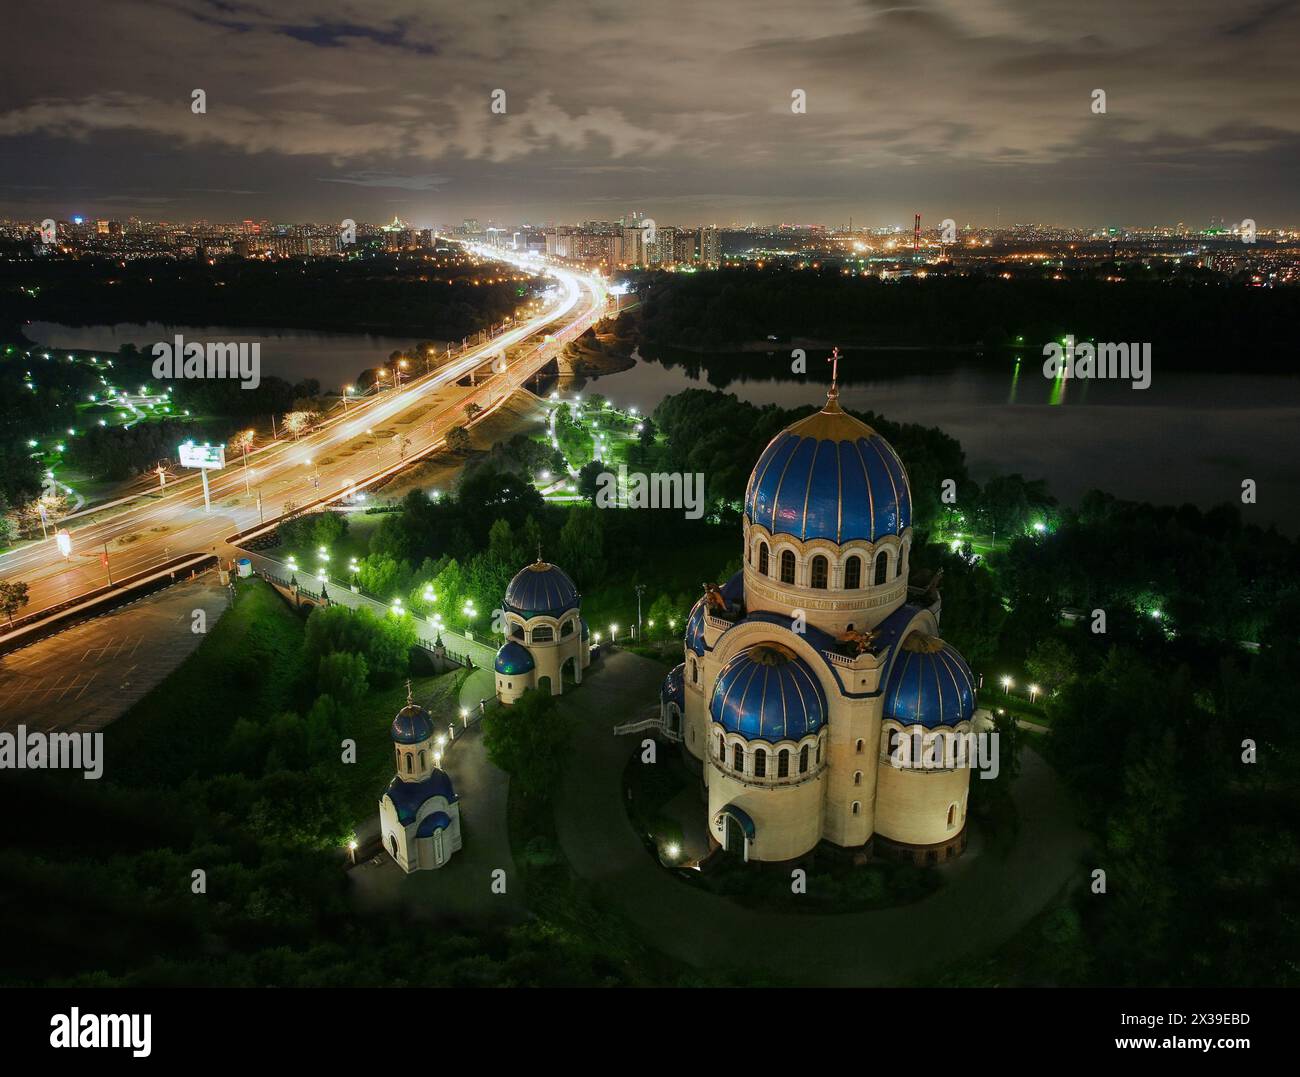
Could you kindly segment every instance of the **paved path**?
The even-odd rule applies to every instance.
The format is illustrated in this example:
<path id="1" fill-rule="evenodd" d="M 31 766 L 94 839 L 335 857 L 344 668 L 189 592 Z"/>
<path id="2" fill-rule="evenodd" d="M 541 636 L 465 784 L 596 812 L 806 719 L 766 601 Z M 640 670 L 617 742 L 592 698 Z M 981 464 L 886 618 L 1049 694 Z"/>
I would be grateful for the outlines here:
<path id="1" fill-rule="evenodd" d="M 622 769 L 641 736 L 613 737 L 611 727 L 635 714 L 659 691 L 664 669 L 651 661 L 621 651 L 605 657 L 602 669 L 585 679 L 582 691 L 562 701 L 578 723 L 574 751 L 557 803 L 557 827 L 563 849 L 578 874 L 600 885 L 601 893 L 632 920 L 652 946 L 690 965 L 718 968 L 763 967 L 800 984 L 865 985 L 927 981 L 949 965 L 988 952 L 1010 937 L 1072 881 L 1086 874 L 1080 858 L 1086 846 L 1086 836 L 1075 827 L 1064 789 L 1040 756 L 1024 748 L 1021 773 L 1013 792 L 1019 814 L 1019 834 L 1004 860 L 982 851 L 977 832 L 965 857 L 934 869 L 946 875 L 944 887 L 917 904 L 896 909 L 838 915 L 785 915 L 745 909 L 675 878 L 650 859 L 629 821 L 623 804 Z"/>
<path id="2" fill-rule="evenodd" d="M 372 912 L 404 906 L 415 917 L 434 920 L 473 921 L 515 921 L 525 916 L 520 887 L 509 844 L 507 814 L 508 776 L 491 763 L 483 746 L 481 722 L 472 721 L 468 729 L 457 738 L 442 761 L 460 799 L 463 846 L 442 869 L 405 874 L 385 852 L 349 872 L 359 904 Z M 479 699 L 493 694 L 493 675 L 485 670 L 476 670 L 466 681 L 460 696 L 461 705 L 476 708 Z M 492 893 L 492 874 L 497 868 L 506 871 L 506 894 Z M 374 821 L 377 828 L 377 802 Z"/>
<path id="3" fill-rule="evenodd" d="M 117 719 L 175 669 L 207 637 L 192 631 L 194 609 L 204 609 L 209 633 L 228 606 L 228 594 L 212 572 L 195 581 L 175 585 L 0 657 L 0 728 L 11 728 L 19 723 L 45 730 L 94 731 Z"/>
<path id="4" fill-rule="evenodd" d="M 250 550 L 241 552 L 241 556 L 249 559 L 254 570 L 275 583 L 288 584 L 294 577 L 298 581 L 300 594 L 314 599 L 319 597 L 322 589 L 317 577 L 307 568 L 302 567 L 294 574 L 287 563 L 269 555 Z M 490 640 L 471 639 L 456 631 L 444 629 L 441 634 L 445 648 L 459 659 L 468 656 L 478 668 L 491 668 L 499 645 Z M 389 615 L 390 605 L 363 592 L 353 592 L 345 582 L 327 576 L 325 590 L 331 603 L 354 608 L 364 608 L 381 617 Z M 439 633 L 429 620 L 409 612 L 422 646 L 431 648 Z"/>

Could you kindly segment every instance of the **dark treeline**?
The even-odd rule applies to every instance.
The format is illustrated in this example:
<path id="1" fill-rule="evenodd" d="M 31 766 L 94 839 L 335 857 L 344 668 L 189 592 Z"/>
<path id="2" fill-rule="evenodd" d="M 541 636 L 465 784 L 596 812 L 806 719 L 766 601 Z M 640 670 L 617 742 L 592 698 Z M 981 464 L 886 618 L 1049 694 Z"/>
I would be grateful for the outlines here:
<path id="1" fill-rule="evenodd" d="M 991 273 L 882 281 L 875 277 L 849 277 L 834 269 L 794 271 L 780 268 L 661 275 L 648 288 L 639 314 L 646 344 L 716 351 L 774 336 L 782 343 L 795 336 L 854 344 L 996 349 L 1015 344 L 1019 336 L 1030 349 L 1072 333 L 1081 341 L 1150 342 L 1163 367 L 1287 370 L 1286 350 L 1293 326 L 1300 318 L 1300 290 L 1256 288 L 1180 275 L 1160 280 L 1129 280 L 1115 283 L 1089 278 L 1061 281 L 1020 277 L 1007 281 Z"/>
<path id="2" fill-rule="evenodd" d="M 0 325 L 17 327 L 25 320 L 48 320 L 77 325 L 123 322 L 327 329 L 341 331 L 411 331 L 441 339 L 458 339 L 513 314 L 530 284 L 507 277 L 491 284 L 481 281 L 492 271 L 472 266 L 438 266 L 411 258 L 376 253 L 350 260 L 277 260 L 220 259 L 214 265 L 202 260 L 143 259 L 127 262 L 86 258 L 0 263 Z"/>

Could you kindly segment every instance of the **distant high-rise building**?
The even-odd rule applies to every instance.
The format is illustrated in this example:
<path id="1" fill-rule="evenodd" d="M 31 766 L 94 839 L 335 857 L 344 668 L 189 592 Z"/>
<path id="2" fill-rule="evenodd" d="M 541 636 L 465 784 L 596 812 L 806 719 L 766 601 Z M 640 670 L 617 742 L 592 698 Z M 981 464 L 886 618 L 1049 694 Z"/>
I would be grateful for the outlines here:
<path id="1" fill-rule="evenodd" d="M 677 228 L 670 226 L 664 226 L 656 229 L 655 239 L 650 260 L 652 264 L 670 266 L 676 263 Z"/>
<path id="2" fill-rule="evenodd" d="M 700 264 L 705 268 L 719 268 L 721 261 L 720 239 L 718 229 L 713 226 L 707 226 L 700 231 Z"/>
<path id="3" fill-rule="evenodd" d="M 622 231 L 622 248 L 619 261 L 626 265 L 640 265 L 646 262 L 642 239 L 643 233 L 641 227 L 625 227 Z"/>

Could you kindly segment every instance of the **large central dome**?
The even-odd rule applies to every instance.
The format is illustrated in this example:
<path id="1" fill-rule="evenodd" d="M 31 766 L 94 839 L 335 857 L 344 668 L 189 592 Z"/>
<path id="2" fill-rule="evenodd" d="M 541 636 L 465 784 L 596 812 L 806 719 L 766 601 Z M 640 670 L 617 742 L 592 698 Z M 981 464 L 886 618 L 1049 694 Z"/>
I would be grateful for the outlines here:
<path id="1" fill-rule="evenodd" d="M 771 440 L 750 476 L 744 511 L 748 522 L 761 525 L 771 533 L 789 535 L 801 540 L 826 539 L 838 543 L 860 540 L 873 542 L 886 535 L 900 535 L 911 523 L 911 496 L 905 469 L 890 444 L 871 427 L 842 411 L 833 390 L 823 410 L 792 425 Z"/>

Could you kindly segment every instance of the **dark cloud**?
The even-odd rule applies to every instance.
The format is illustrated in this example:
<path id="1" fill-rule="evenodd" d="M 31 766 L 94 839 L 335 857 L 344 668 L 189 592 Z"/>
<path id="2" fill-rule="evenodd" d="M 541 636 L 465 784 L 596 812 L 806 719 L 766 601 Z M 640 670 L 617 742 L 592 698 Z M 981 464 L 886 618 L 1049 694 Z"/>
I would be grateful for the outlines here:
<path id="1" fill-rule="evenodd" d="M 94 213 L 99 193 L 139 191 L 141 211 L 173 198 L 177 213 L 246 215 L 253 192 L 262 214 L 290 219 L 388 216 L 387 188 L 419 224 L 467 216 L 574 220 L 635 207 L 680 221 L 812 220 L 907 221 L 913 211 L 965 221 L 1044 219 L 1109 224 L 1251 216 L 1262 223 L 1295 223 L 1294 165 L 1300 124 L 1294 89 L 1300 6 L 1291 0 L 1224 3 L 1217 0 L 911 0 L 845 0 L 621 3 L 614 0 L 483 0 L 457 5 L 414 0 L 122 0 L 80 6 L 78 19 L 31 4 L 8 16 L 10 39 L 44 46 L 11 50 L 0 74 L 0 152 L 11 188 L 0 188 L 0 209 L 27 214 L 45 186 L 50 214 Z M 208 113 L 192 114 L 189 95 L 196 86 L 207 93 Z M 1094 89 L 1107 92 L 1106 115 L 1090 111 Z M 807 114 L 790 112 L 794 89 L 806 92 Z M 496 89 L 507 94 L 504 116 L 489 108 Z"/>

